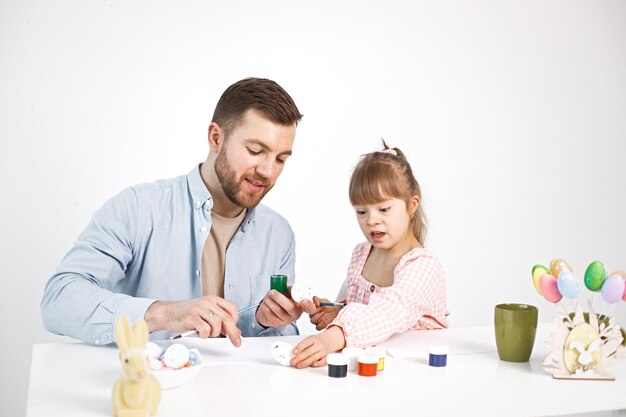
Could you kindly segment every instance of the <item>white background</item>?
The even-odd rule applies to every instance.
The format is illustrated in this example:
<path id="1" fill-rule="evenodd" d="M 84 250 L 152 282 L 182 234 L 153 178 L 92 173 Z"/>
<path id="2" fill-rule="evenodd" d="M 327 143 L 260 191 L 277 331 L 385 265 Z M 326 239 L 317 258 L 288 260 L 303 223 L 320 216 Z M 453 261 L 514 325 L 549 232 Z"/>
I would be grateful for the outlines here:
<path id="1" fill-rule="evenodd" d="M 319 295 L 334 296 L 343 280 L 352 247 L 363 240 L 347 198 L 349 173 L 361 154 L 379 149 L 380 137 L 405 151 L 421 184 L 429 227 L 428 245 L 446 267 L 451 326 L 490 325 L 494 303 L 525 302 L 540 306 L 540 319 L 547 322 L 556 310 L 535 292 L 530 277 L 531 266 L 561 256 L 569 261 L 580 278 L 590 260 L 601 259 L 609 271 L 626 268 L 626 3 L 622 1 L 333 1 L 206 2 L 0 0 L 0 115 L 2 207 L 0 226 L 2 347 L 1 352 L 0 416 L 24 415 L 32 343 L 67 340 L 47 333 L 40 322 L 39 303 L 46 281 L 96 209 L 125 186 L 188 173 L 208 152 L 206 132 L 215 104 L 226 86 L 244 77 L 255 76 L 275 79 L 290 93 L 305 116 L 297 134 L 294 151 L 277 185 L 264 202 L 288 218 L 297 236 L 297 273 L 312 280 Z M 626 324 L 624 302 L 612 311 Z M 596 295 L 596 304 L 603 312 L 609 307 Z"/>

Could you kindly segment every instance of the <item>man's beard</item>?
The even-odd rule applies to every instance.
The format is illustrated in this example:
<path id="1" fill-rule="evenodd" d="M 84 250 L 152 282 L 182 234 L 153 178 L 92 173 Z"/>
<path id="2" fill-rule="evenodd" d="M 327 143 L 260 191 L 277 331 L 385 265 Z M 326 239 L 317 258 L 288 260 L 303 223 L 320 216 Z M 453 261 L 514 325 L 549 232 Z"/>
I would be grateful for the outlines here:
<path id="1" fill-rule="evenodd" d="M 215 171 L 218 179 L 226 196 L 233 204 L 246 209 L 256 207 L 262 199 L 273 186 L 268 187 L 269 181 L 267 178 L 256 174 L 250 179 L 262 182 L 266 189 L 261 193 L 255 193 L 251 190 L 245 191 L 240 188 L 245 178 L 242 178 L 238 181 L 235 176 L 235 172 L 227 160 L 224 150 L 217 155 L 215 166 Z"/>

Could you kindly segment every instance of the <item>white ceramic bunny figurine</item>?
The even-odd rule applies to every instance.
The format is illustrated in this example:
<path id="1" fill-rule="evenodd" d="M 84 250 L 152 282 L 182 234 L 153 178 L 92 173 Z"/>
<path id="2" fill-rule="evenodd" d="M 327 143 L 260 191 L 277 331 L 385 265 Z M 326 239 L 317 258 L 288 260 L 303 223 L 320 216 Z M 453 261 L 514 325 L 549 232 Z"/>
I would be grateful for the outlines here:
<path id="1" fill-rule="evenodd" d="M 115 322 L 115 335 L 117 344 L 120 350 L 119 356 L 122 367 L 122 374 L 116 381 L 113 387 L 112 397 L 113 401 L 113 415 L 117 417 L 152 416 L 156 414 L 160 400 L 161 392 L 159 383 L 150 371 L 146 346 L 148 339 L 148 329 L 145 320 L 141 319 L 137 320 L 133 328 L 131 326 L 128 317 L 121 315 Z"/>

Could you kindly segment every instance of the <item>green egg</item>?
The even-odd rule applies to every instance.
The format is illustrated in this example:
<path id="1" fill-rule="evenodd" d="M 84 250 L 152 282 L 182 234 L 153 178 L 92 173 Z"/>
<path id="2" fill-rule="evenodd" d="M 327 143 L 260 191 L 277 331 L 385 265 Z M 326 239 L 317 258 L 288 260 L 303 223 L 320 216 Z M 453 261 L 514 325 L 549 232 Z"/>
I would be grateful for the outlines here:
<path id="1" fill-rule="evenodd" d="M 599 291 L 602 287 L 606 278 L 606 271 L 602 262 L 598 261 L 594 261 L 590 263 L 585 272 L 584 281 L 586 287 L 591 291 Z"/>

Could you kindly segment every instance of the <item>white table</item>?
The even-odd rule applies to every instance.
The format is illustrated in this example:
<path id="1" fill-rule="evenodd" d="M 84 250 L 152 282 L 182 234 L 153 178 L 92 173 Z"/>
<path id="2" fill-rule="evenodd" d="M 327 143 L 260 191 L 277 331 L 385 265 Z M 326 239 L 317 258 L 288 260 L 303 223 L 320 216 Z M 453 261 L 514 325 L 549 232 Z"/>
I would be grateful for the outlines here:
<path id="1" fill-rule="evenodd" d="M 428 416 L 432 415 L 487 416 L 537 416 L 588 413 L 607 415 L 626 415 L 626 360 L 622 360 L 609 370 L 617 377 L 615 381 L 557 381 L 541 369 L 541 362 L 546 352 L 544 343 L 553 328 L 547 324 L 539 327 L 532 359 L 526 363 L 509 363 L 498 360 L 492 327 L 461 328 L 436 331 L 412 331 L 392 338 L 382 345 L 397 355 L 410 349 L 418 353 L 416 357 L 402 358 L 387 357 L 385 370 L 375 377 L 361 377 L 351 371 L 345 379 L 328 378 L 326 368 L 300 370 L 275 364 L 267 349 L 273 340 L 280 340 L 294 344 L 303 337 L 259 338 L 246 339 L 240 349 L 232 347 L 226 339 L 185 339 L 185 345 L 199 348 L 206 363 L 194 381 L 175 389 L 163 391 L 158 416 L 291 416 L 298 417 L 331 415 L 354 416 Z M 36 344 L 33 349 L 27 412 L 28 417 L 79 416 L 111 416 L 111 387 L 121 371 L 116 348 L 91 346 L 79 343 L 62 344 Z M 449 344 L 448 367 L 434 368 L 428 366 L 426 352 L 428 344 Z"/>

